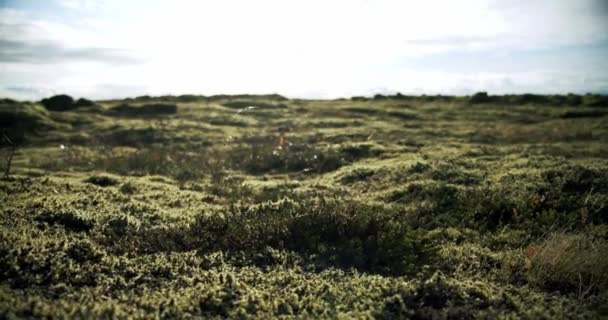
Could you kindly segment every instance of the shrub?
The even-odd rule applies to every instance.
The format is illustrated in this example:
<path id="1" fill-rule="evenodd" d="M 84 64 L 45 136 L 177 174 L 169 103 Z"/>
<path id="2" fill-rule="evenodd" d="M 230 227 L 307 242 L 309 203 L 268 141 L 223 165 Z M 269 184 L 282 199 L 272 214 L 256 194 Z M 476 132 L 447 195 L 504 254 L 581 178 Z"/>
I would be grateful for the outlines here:
<path id="1" fill-rule="evenodd" d="M 119 189 L 120 192 L 124 194 L 133 194 L 137 192 L 138 190 L 134 183 L 130 182 L 125 182 L 127 183 L 123 183 Z"/>
<path id="2" fill-rule="evenodd" d="M 469 102 L 472 104 L 487 103 L 491 101 L 490 97 L 488 96 L 487 92 L 478 92 L 476 93 L 470 97 Z"/>
<path id="3" fill-rule="evenodd" d="M 167 142 L 164 136 L 166 133 L 157 128 L 147 127 L 145 128 L 118 128 L 106 133 L 100 134 L 98 139 L 106 145 L 127 146 L 131 146 L 136 147 L 154 144 L 157 143 L 167 143 Z"/>
<path id="4" fill-rule="evenodd" d="M 343 158 L 342 153 L 337 150 L 329 148 L 319 148 L 309 143 L 299 141 L 281 146 L 276 146 L 274 137 L 250 137 L 247 144 L 237 147 L 230 153 L 232 165 L 236 168 L 254 174 L 260 174 L 272 172 L 294 172 L 301 171 L 311 173 L 322 173 L 335 170 L 343 165 L 347 160 Z"/>
<path id="5" fill-rule="evenodd" d="M 438 213 L 444 213 L 448 210 L 454 209 L 458 205 L 459 193 L 457 188 L 451 185 L 441 182 L 438 183 L 429 183 L 425 184 L 415 183 L 408 185 L 407 188 L 395 191 L 388 195 L 389 196 L 385 199 L 391 202 L 403 203 L 418 202 L 430 202 L 433 209 Z"/>
<path id="6" fill-rule="evenodd" d="M 548 290 L 557 290 L 563 292 L 576 292 L 581 299 L 587 295 L 608 289 L 608 260 L 604 257 L 608 249 L 608 243 L 604 240 L 594 239 L 584 234 L 570 234 L 563 232 L 557 232 L 549 235 L 537 245 L 531 246 L 525 251 L 530 260 L 530 266 L 528 274 L 530 282 Z"/>
<path id="7" fill-rule="evenodd" d="M 93 101 L 83 98 L 79 98 L 75 103 L 75 107 L 87 107 L 96 106 L 96 103 Z"/>
<path id="8" fill-rule="evenodd" d="M 116 155 L 103 159 L 99 159 L 97 167 L 100 167 L 107 171 L 123 175 L 164 175 L 172 177 L 181 182 L 198 179 L 214 171 L 215 159 L 209 158 L 202 154 L 196 153 L 184 152 L 167 148 L 149 148 L 145 149 L 140 149 L 135 152 L 122 155 Z"/>
<path id="9" fill-rule="evenodd" d="M 233 205 L 226 211 L 199 214 L 191 228 L 192 235 L 197 238 L 200 250 L 204 252 L 212 252 L 217 250 L 240 251 L 255 253 L 269 246 L 275 248 L 292 250 L 306 255 L 318 266 L 332 265 L 342 267 L 353 267 L 374 272 L 400 275 L 417 271 L 417 266 L 431 258 L 433 249 L 420 232 L 412 229 L 400 218 L 398 212 L 385 208 L 354 202 L 320 198 L 295 201 L 286 198 L 277 202 L 269 202 L 251 206 Z"/>
<path id="10" fill-rule="evenodd" d="M 241 109 L 246 108 L 250 106 L 252 106 L 259 109 L 283 109 L 287 108 L 287 105 L 281 103 L 279 104 L 270 103 L 254 101 L 231 101 L 233 102 L 228 102 L 221 104 L 224 106 L 233 109 Z"/>
<path id="11" fill-rule="evenodd" d="M 108 113 L 115 116 L 136 117 L 154 117 L 164 115 L 169 115 L 177 113 L 177 105 L 173 104 L 160 103 L 146 104 L 138 106 L 129 105 L 129 104 L 124 103 L 108 109 Z"/>
<path id="12" fill-rule="evenodd" d="M 111 186 L 119 184 L 119 182 L 117 179 L 107 176 L 100 175 L 102 176 L 92 176 L 86 179 L 85 182 L 93 184 L 98 186 L 103 187 Z"/>
<path id="13" fill-rule="evenodd" d="M 566 104 L 572 106 L 578 106 L 582 104 L 583 102 L 582 96 L 574 94 L 568 94 L 566 97 Z"/>
<path id="14" fill-rule="evenodd" d="M 384 100 L 388 99 L 388 97 L 384 95 L 380 94 L 375 94 L 373 97 L 374 100 Z"/>
<path id="15" fill-rule="evenodd" d="M 193 102 L 197 102 L 205 99 L 206 97 L 201 95 L 197 95 L 185 94 L 187 95 L 182 95 L 175 97 L 175 101 L 180 102 L 186 103 Z"/>
<path id="16" fill-rule="evenodd" d="M 595 107 L 608 107 L 608 96 L 604 95 L 587 95 L 583 100 L 585 105 Z"/>
<path id="17" fill-rule="evenodd" d="M 512 102 L 519 104 L 545 104 L 549 102 L 550 102 L 549 98 L 546 96 L 535 94 L 526 93 L 526 94 L 519 95 L 515 96 L 514 101 Z"/>
<path id="18" fill-rule="evenodd" d="M 58 95 L 47 98 L 41 100 L 41 104 L 47 109 L 53 111 L 65 111 L 74 109 L 78 107 L 75 103 L 73 98 L 69 95 L 61 94 L 63 95 Z"/>
<path id="19" fill-rule="evenodd" d="M 375 173 L 375 171 L 371 169 L 363 168 L 358 168 L 356 169 L 348 172 L 341 177 L 340 180 L 341 183 L 347 185 L 353 184 L 357 182 L 366 182 L 370 180 Z"/>
<path id="20" fill-rule="evenodd" d="M 582 193 L 587 192 L 592 189 L 601 192 L 608 192 L 608 174 L 606 171 L 593 168 L 589 168 L 581 166 L 569 166 L 569 167 L 552 170 L 548 170 L 542 173 L 542 177 L 551 185 L 555 187 L 562 192 L 569 193 Z"/>
<path id="21" fill-rule="evenodd" d="M 560 115 L 560 118 L 566 119 L 573 118 L 585 118 L 590 117 L 588 118 L 602 117 L 608 115 L 608 112 L 604 111 L 590 110 L 592 111 L 567 111 Z"/>

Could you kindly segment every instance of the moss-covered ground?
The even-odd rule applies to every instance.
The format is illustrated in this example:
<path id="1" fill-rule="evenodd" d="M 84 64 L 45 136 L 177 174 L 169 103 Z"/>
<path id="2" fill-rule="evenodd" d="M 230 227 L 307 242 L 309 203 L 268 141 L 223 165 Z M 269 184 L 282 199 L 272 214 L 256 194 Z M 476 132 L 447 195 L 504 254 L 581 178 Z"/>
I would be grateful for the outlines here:
<path id="1" fill-rule="evenodd" d="M 608 108 L 598 96 L 579 97 L 574 105 L 557 99 L 495 98 L 473 103 L 464 97 L 385 97 L 332 100 L 292 100 L 271 96 L 166 97 L 105 101 L 65 111 L 48 111 L 39 103 L 0 101 L 0 124 L 17 147 L 9 175 L 0 179 L 0 318 L 286 318 L 525 319 L 608 318 Z M 1 148 L 2 170 L 12 148 Z"/>

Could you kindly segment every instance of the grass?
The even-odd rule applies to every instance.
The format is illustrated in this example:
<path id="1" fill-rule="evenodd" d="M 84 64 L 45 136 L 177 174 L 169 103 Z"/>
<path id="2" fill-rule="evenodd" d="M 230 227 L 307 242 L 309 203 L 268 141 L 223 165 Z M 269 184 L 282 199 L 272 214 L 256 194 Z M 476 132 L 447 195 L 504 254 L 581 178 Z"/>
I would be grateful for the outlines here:
<path id="1" fill-rule="evenodd" d="M 550 96 L 528 95 L 460 97 L 395 95 L 332 100 L 290 100 L 277 95 L 203 96 L 185 95 L 91 102 L 73 110 L 51 111 L 36 103 L 0 100 L 0 124 L 17 146 L 9 176 L 0 179 L 0 318 L 423 318 L 600 318 L 608 316 L 608 297 L 606 259 L 608 230 L 608 130 L 604 96 Z M 11 150 L 1 147 L 2 159 Z"/>
<path id="2" fill-rule="evenodd" d="M 563 292 L 574 292 L 581 299 L 598 292 L 605 291 L 608 286 L 608 263 L 604 257 L 605 253 L 608 252 L 608 244 L 605 239 L 596 239 L 586 234 L 578 233 L 555 232 L 550 234 L 539 243 L 528 247 L 526 254 L 530 259 L 529 275 L 531 283 L 548 290 L 557 290 Z"/>

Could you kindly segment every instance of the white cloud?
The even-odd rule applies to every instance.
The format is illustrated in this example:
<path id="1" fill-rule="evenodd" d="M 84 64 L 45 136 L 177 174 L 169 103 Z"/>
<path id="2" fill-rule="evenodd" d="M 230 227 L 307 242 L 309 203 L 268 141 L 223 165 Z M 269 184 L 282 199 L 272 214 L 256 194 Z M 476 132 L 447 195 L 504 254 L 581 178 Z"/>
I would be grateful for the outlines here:
<path id="1" fill-rule="evenodd" d="M 368 1 L 352 0 L 326 1 L 314 0 L 301 2 L 273 0 L 179 1 L 57 0 L 61 7 L 56 13 L 0 9 L 0 40 L 10 43 L 19 42 L 21 50 L 9 57 L 6 50 L 0 52 L 0 66 L 7 77 L 0 80 L 0 86 L 34 85 L 39 79 L 53 79 L 53 86 L 87 93 L 94 97 L 111 94 L 111 90 L 96 94 L 100 83 L 111 83 L 126 89 L 115 94 L 140 93 L 144 88 L 152 94 L 169 93 L 187 93 L 279 92 L 287 95 L 332 97 L 373 92 L 379 87 L 406 92 L 415 88 L 441 93 L 465 93 L 471 88 L 494 88 L 501 90 L 549 91 L 557 88 L 568 90 L 583 87 L 606 89 L 604 82 L 565 81 L 555 85 L 556 70 L 574 79 L 591 78 L 592 69 L 582 60 L 580 71 L 536 60 L 532 68 L 509 72 L 502 59 L 501 66 L 482 61 L 476 71 L 456 70 L 445 57 L 455 53 L 467 55 L 475 52 L 510 55 L 515 52 L 545 50 L 566 46 L 579 46 L 608 41 L 608 12 L 600 0 L 562 1 L 539 0 L 535 1 Z M 441 62 L 426 58 L 425 63 L 412 67 L 400 63 L 433 56 L 443 54 Z M 48 64 L 37 73 L 26 65 L 29 54 L 29 63 Z M 20 63 L 31 77 L 13 77 L 20 72 L 14 63 Z M 120 60 L 126 63 L 109 67 L 98 64 Z M 32 52 L 45 52 L 34 60 Z M 520 68 L 527 64 L 514 61 L 514 66 Z M 132 64 L 129 58 L 137 60 L 141 64 Z M 20 78 L 22 83 L 9 83 Z"/>

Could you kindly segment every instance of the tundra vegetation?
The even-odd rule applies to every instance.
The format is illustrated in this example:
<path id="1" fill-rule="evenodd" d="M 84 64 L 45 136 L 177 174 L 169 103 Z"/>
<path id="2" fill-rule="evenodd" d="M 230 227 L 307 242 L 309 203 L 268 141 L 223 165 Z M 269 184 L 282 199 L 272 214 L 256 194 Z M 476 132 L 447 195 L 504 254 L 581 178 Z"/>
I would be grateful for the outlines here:
<path id="1" fill-rule="evenodd" d="M 608 317 L 608 97 L 595 95 L 540 96 L 536 95 L 492 96 L 481 92 L 470 97 L 383 95 L 332 100 L 290 100 L 277 95 L 139 97 L 117 101 L 92 101 L 59 95 L 39 102 L 0 101 L 0 126 L 17 148 L 4 144 L 0 150 L 4 167 L 10 154 L 13 163 L 0 182 L 0 318 L 389 318 L 528 318 L 539 319 Z"/>

